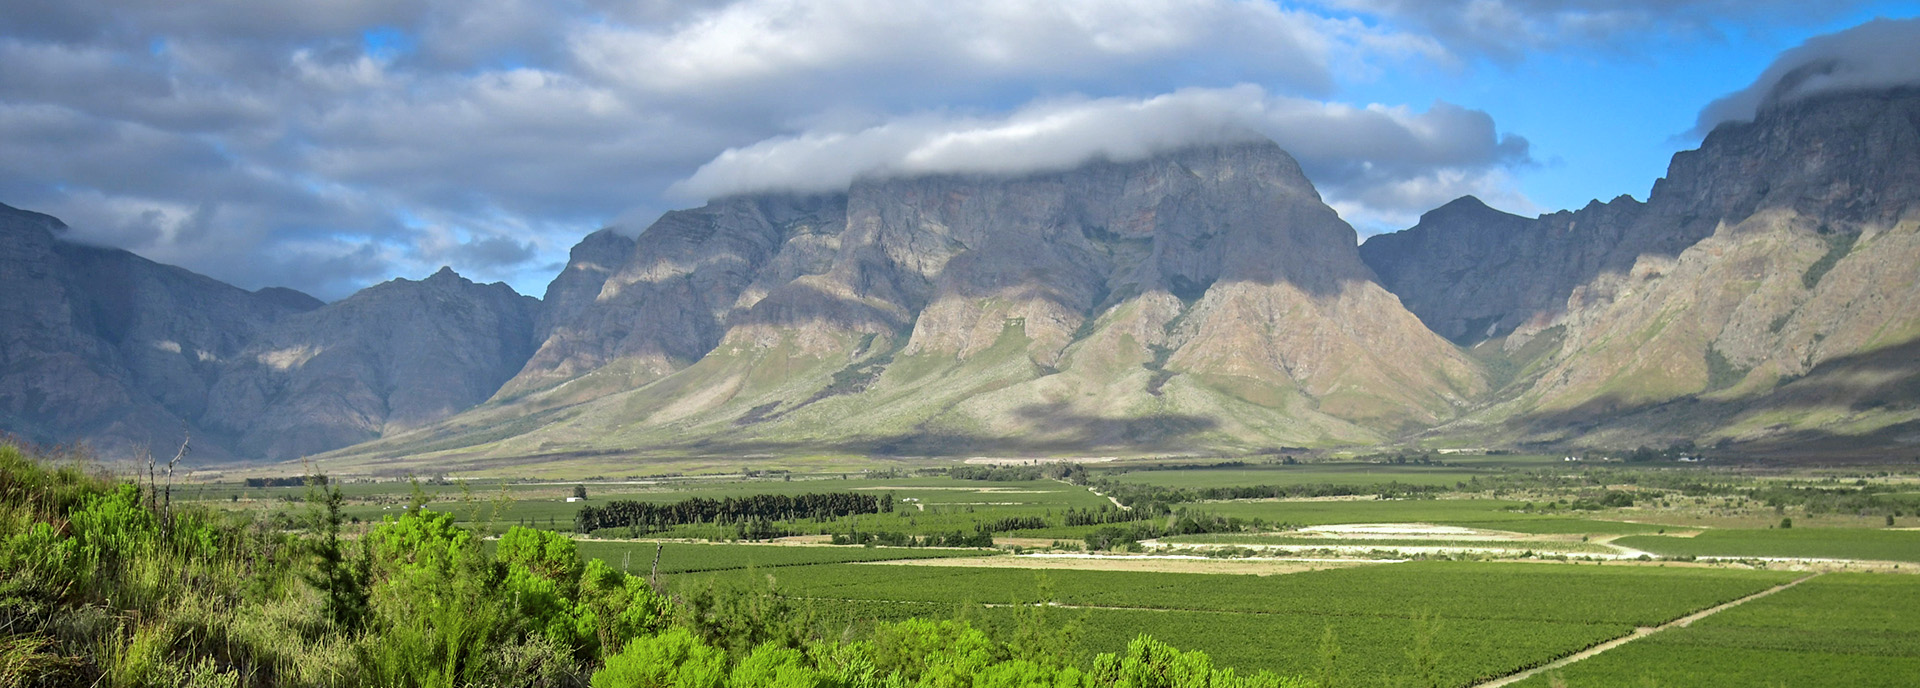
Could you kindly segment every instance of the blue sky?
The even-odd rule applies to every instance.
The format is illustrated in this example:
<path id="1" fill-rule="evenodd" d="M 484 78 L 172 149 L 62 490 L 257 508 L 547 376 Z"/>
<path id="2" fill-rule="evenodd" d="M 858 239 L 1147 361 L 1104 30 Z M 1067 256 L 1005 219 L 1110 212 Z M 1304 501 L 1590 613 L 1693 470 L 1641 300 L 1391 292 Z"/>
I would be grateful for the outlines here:
<path id="1" fill-rule="evenodd" d="M 1874 18 L 1920 16 L 1920 3 L 1762 0 L 1174 0 L 1099 1 L 781 0 L 285 0 L 146 2 L 135 0 L 0 1 L 0 202 L 65 218 L 71 240 L 121 247 L 246 287 L 291 286 L 330 300 L 391 277 L 422 278 L 443 265 L 538 296 L 582 235 L 609 224 L 637 233 L 663 211 L 731 193 L 834 190 L 863 175 L 1028 171 L 1066 167 L 1093 157 L 1124 159 L 1256 131 L 1297 156 L 1325 198 L 1364 234 L 1407 227 L 1422 212 L 1468 192 L 1499 208 L 1531 214 L 1628 194 L 1643 199 L 1673 152 L 1690 147 L 1703 108 L 1730 93 L 1760 94 L 1793 61 L 1838 54 L 1855 64 L 1901 58 L 1886 45 L 1920 45 L 1920 21 L 1879 25 L 1873 37 L 1859 27 Z M 1909 66 L 1857 64 L 1851 86 L 1920 82 Z"/>
<path id="2" fill-rule="evenodd" d="M 1579 207 L 1592 199 L 1607 200 L 1624 193 L 1644 201 L 1655 179 L 1664 175 L 1672 153 L 1698 146 L 1698 138 L 1688 134 L 1701 110 L 1712 100 L 1747 86 L 1783 51 L 1815 36 L 1836 32 L 1878 17 L 1920 17 L 1920 2 L 1881 2 L 1860 6 L 1823 20 L 1752 27 L 1726 26 L 1720 36 L 1636 46 L 1618 52 L 1605 49 L 1537 54 L 1511 65 L 1483 63 L 1462 71 L 1410 70 L 1347 86 L 1355 101 L 1420 102 L 1440 98 L 1489 112 L 1503 129 L 1526 136 L 1539 165 L 1515 173 L 1518 189 L 1546 212 Z"/>

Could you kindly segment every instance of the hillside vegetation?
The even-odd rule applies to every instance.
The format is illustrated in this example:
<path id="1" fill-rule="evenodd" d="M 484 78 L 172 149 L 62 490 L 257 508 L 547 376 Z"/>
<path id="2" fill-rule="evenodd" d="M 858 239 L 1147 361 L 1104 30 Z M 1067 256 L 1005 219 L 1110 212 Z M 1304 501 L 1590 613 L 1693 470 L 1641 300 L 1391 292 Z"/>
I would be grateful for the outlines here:
<path id="1" fill-rule="evenodd" d="M 572 539 L 552 532 L 513 527 L 490 545 L 445 514 L 418 505 L 362 529 L 343 516 L 340 488 L 314 489 L 305 523 L 290 530 L 247 515 L 174 504 L 168 492 L 93 476 L 74 465 L 50 469 L 12 446 L 0 446 L 0 686 L 629 686 L 835 688 L 1006 686 L 1181 688 L 1274 688 L 1315 685 L 1309 680 L 1217 669 L 1204 653 L 1177 651 L 1142 635 L 1121 651 L 1076 666 L 1073 627 L 1049 624 L 1042 606 L 1023 611 L 1009 637 L 995 638 L 963 621 L 913 619 L 878 625 L 856 637 L 831 631 L 793 600 L 755 583 L 716 584 L 666 595 L 656 582 L 617 571 L 599 559 L 583 562 Z"/>

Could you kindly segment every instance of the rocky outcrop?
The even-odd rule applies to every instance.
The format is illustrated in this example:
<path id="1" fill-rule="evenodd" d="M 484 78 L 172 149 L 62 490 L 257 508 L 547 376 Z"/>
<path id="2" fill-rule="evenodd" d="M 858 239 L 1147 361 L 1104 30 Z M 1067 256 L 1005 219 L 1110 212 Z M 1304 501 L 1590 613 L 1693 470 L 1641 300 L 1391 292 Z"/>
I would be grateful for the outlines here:
<path id="1" fill-rule="evenodd" d="M 387 432 L 424 425 L 480 404 L 525 363 L 534 348 L 538 302 L 500 284 L 478 286 L 446 270 L 421 282 L 394 280 L 328 305 L 299 292 L 276 287 L 250 292 L 130 253 L 62 241 L 65 225 L 51 217 L 0 205 L 0 301 L 0 430 L 40 443 L 83 443 L 104 460 L 137 458 L 147 451 L 165 455 L 191 434 L 194 462 L 292 458 L 376 438 Z"/>
<path id="2" fill-rule="evenodd" d="M 0 205 L 0 292 L 9 296 L 0 300 L 0 420 L 5 430 L 39 442 L 87 442 L 105 458 L 124 458 L 150 448 L 157 453 L 171 451 L 187 433 L 195 433 L 196 456 L 212 459 L 231 457 L 222 437 L 197 426 L 222 367 L 259 334 L 283 318 L 320 306 L 317 299 L 285 289 L 248 292 L 178 268 L 154 263 L 124 251 L 85 246 L 58 240 L 66 225 L 51 217 Z"/>
<path id="3" fill-rule="evenodd" d="M 1835 93 L 1763 110 L 1754 122 L 1722 124 L 1696 150 L 1679 153 L 1643 207 L 1627 199 L 1531 220 L 1498 213 L 1466 198 L 1427 215 L 1415 229 L 1369 241 L 1361 252 L 1396 292 L 1436 330 L 1498 356 L 1551 343 L 1549 354 L 1532 358 L 1499 402 L 1442 433 L 1494 426 L 1506 429 L 1494 441 L 1551 441 L 1611 446 L 1703 440 L 1769 444 L 1790 436 L 1806 442 L 1872 447 L 1920 432 L 1920 410 L 1909 396 L 1888 391 L 1919 383 L 1920 366 L 1885 366 L 1885 352 L 1908 350 L 1920 336 L 1920 298 L 1912 280 L 1920 261 L 1914 237 L 1920 217 L 1920 90 Z"/>
<path id="4" fill-rule="evenodd" d="M 1559 315 L 1572 291 L 1605 271 L 1624 271 L 1641 252 L 1628 246 L 1648 243 L 1631 232 L 1646 206 L 1625 195 L 1608 203 L 1593 202 L 1579 211 L 1565 211 L 1528 219 L 1493 209 L 1470 195 L 1422 215 L 1420 222 L 1408 230 L 1372 237 L 1359 247 L 1362 257 L 1388 288 L 1432 330 L 1465 346 L 1508 334 L 1528 323 L 1545 323 Z"/>
<path id="5" fill-rule="evenodd" d="M 1419 224 L 1405 231 L 1372 237 L 1361 248 L 1362 257 L 1392 291 L 1435 332 L 1466 345 L 1504 336 L 1529 325 L 1542 330 L 1562 315 L 1575 291 L 1605 277 L 1626 275 L 1643 256 L 1673 257 L 1726 225 L 1737 224 L 1763 210 L 1784 210 L 1825 223 L 1827 231 L 1854 232 L 1867 223 L 1894 223 L 1920 196 L 1920 166 L 1915 166 L 1914 116 L 1920 90 L 1904 89 L 1831 94 L 1766 110 L 1756 122 L 1725 124 L 1709 134 L 1699 149 L 1675 154 L 1667 177 L 1657 181 L 1645 205 L 1626 197 L 1529 219 L 1496 211 L 1468 196 L 1423 215 Z"/>
<path id="6" fill-rule="evenodd" d="M 524 369 L 507 386 L 506 394 L 517 396 L 597 372 L 616 381 L 606 390 L 637 386 L 684 367 L 715 347 L 730 321 L 783 275 L 791 278 L 819 266 L 817 246 L 830 243 L 843 224 L 843 202 L 837 198 L 765 198 L 733 198 L 693 210 L 669 212 L 645 231 L 624 252 L 631 257 L 600 279 L 598 275 L 621 250 L 613 238 L 598 234 L 600 246 L 581 249 L 555 285 L 564 296 L 546 320 L 548 334 Z M 599 287 L 591 300 L 583 298 L 597 280 Z"/>
<path id="7" fill-rule="evenodd" d="M 955 175 L 857 180 L 843 195 L 742 195 L 667 214 L 633 239 L 605 229 L 581 241 L 541 302 L 443 271 L 422 281 L 392 280 L 328 306 L 291 290 L 245 291 L 125 253 L 61 242 L 59 220 L 0 206 L 0 355 L 0 428 L 40 441 L 84 440 L 123 455 L 194 433 L 203 458 L 408 457 L 440 467 L 640 451 L 730 457 L 777 452 L 917 455 L 1260 451 L 1277 447 L 1375 444 L 1413 437 L 1489 446 L 1547 443 L 1619 447 L 1685 440 L 1759 447 L 1883 447 L 1920 441 L 1920 94 L 1920 90 L 1835 93 L 1768 108 L 1754 122 L 1723 125 L 1674 161 L 1645 204 L 1626 197 L 1529 219 L 1500 212 L 1468 196 L 1426 214 L 1415 227 L 1355 246 L 1355 234 L 1320 198 L 1292 158 L 1269 142 L 1197 147 L 1133 162 L 1092 161 L 1069 170 L 1014 176 Z"/>
<path id="8" fill-rule="evenodd" d="M 1356 253 L 1354 231 L 1324 204 L 1291 157 L 1269 142 L 1190 149 L 1135 163 L 1092 162 L 1067 171 L 1015 177 L 961 175 L 860 180 L 841 197 L 727 197 L 695 210 L 670 213 L 638 236 L 627 263 L 609 272 L 591 301 L 575 296 L 537 353 L 491 407 L 354 451 L 402 453 L 467 444 L 480 453 L 538 455 L 641 446 L 705 447 L 803 446 L 864 452 L 945 454 L 983 450 L 1068 451 L 1101 447 L 1141 450 L 1189 444 L 1245 447 L 1366 442 L 1454 417 L 1484 386 L 1478 366 L 1424 327 L 1379 285 Z M 502 428 L 537 414 L 541 421 L 504 440 Z M 585 294 L 593 282 L 565 276 L 565 294 Z M 581 246 L 574 263 L 595 263 L 602 250 Z"/>
<path id="9" fill-rule="evenodd" d="M 347 299 L 281 321 L 229 361 L 212 392 L 205 420 L 208 426 L 237 436 L 236 449 L 244 455 L 273 459 L 294 458 L 360 442 L 437 421 L 485 401 L 526 362 L 533 350 L 539 301 L 518 294 L 502 283 L 481 286 L 445 268 L 422 281 L 397 279 L 362 290 Z"/>

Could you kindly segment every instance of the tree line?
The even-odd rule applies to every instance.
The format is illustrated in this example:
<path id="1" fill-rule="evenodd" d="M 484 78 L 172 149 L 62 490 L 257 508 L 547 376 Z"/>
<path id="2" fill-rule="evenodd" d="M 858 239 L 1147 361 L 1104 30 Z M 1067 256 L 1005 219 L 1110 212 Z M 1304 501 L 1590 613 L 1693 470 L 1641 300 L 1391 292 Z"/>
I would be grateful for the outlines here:
<path id="1" fill-rule="evenodd" d="M 955 479 L 1002 482 L 1025 481 L 1048 479 L 1065 481 L 1074 484 L 1085 484 L 1089 474 L 1084 465 L 1070 462 L 1060 462 L 1037 465 L 961 465 L 946 469 L 948 476 Z"/>
<path id="2" fill-rule="evenodd" d="M 310 476 L 288 477 L 265 477 L 245 478 L 244 485 L 249 488 L 292 487 L 299 487 L 314 483 L 324 486 L 328 484 L 328 478 L 324 475 L 314 475 Z"/>
<path id="3" fill-rule="evenodd" d="M 895 502 L 892 494 L 874 495 L 843 492 L 835 493 L 792 495 L 767 494 L 716 499 L 697 497 L 666 504 L 631 501 L 616 501 L 603 506 L 584 506 L 575 519 L 579 532 L 590 533 L 600 529 L 625 527 L 650 531 L 664 530 L 679 525 L 716 523 L 727 524 L 805 519 L 824 520 L 858 514 L 891 513 Z"/>

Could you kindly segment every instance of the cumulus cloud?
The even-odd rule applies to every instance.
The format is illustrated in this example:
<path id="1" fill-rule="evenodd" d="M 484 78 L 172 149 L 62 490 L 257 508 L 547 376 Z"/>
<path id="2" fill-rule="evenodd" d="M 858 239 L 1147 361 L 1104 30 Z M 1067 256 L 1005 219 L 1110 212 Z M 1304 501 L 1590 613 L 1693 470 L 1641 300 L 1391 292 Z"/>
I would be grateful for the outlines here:
<path id="1" fill-rule="evenodd" d="M 1338 37 L 1319 30 L 1320 18 L 1265 2 L 1225 0 L 1169 0 L 1162 2 L 1031 2 L 1011 0 L 954 3 L 935 0 L 741 0 L 665 26 L 601 25 L 570 38 L 572 52 L 587 69 L 641 93 L 697 95 L 697 100 L 737 104 L 743 97 L 758 101 L 769 90 L 787 94 L 898 101 L 998 89 L 1013 83 L 1046 84 L 1072 80 L 1140 82 L 1161 71 L 1163 78 L 1206 78 L 1209 71 L 1243 79 L 1258 77 L 1317 92 L 1330 89 L 1329 56 Z M 864 87 L 876 81 L 888 82 L 880 91 Z M 889 78 L 907 74 L 915 76 L 905 83 Z"/>
<path id="2" fill-rule="evenodd" d="M 1458 57 L 1484 57 L 1504 62 L 1518 61 L 1530 52 L 1581 49 L 1620 51 L 1676 39 L 1719 38 L 1729 28 L 1742 29 L 1771 26 L 1782 22 L 1827 19 L 1869 3 L 1865 0 L 1824 0 L 1818 3 L 1801 0 L 1319 0 L 1313 4 L 1335 11 L 1350 12 L 1407 32 L 1429 35 Z"/>
<path id="3" fill-rule="evenodd" d="M 690 199 L 769 191 L 811 193 L 841 191 L 858 178 L 953 173 L 1017 174 L 1065 169 L 1098 158 L 1122 163 L 1193 145 L 1269 137 L 1293 154 L 1323 193 L 1365 224 L 1382 223 L 1412 216 L 1463 193 L 1490 193 L 1506 177 L 1489 173 L 1530 162 L 1525 138 L 1498 134 L 1488 114 L 1438 101 L 1423 112 L 1402 106 L 1358 106 L 1273 95 L 1256 85 L 1217 89 L 1185 89 L 1154 97 L 1038 101 L 1003 115 L 959 116 L 928 112 L 853 131 L 821 131 L 777 137 L 724 152 L 671 190 Z"/>
<path id="4" fill-rule="evenodd" d="M 246 0 L 2 0 L 8 21 L 0 24 L 0 202 L 61 215 L 79 240 L 122 247 L 247 287 L 287 285 L 331 299 L 390 276 L 424 276 L 446 262 L 464 274 L 537 293 L 577 238 L 609 222 L 629 225 L 671 206 L 670 185 L 696 197 L 735 189 L 839 185 L 861 173 L 1058 168 L 1095 155 L 1124 158 L 1252 128 L 1294 151 L 1329 198 L 1358 222 L 1386 222 L 1427 199 L 1460 189 L 1495 196 L 1527 156 L 1524 139 L 1498 136 L 1488 115 L 1437 102 L 1423 109 L 1333 104 L 1344 84 L 1426 64 L 1470 64 L 1475 57 L 1567 43 L 1586 46 L 1635 32 L 1659 34 L 1713 14 L 1791 13 L 1785 1 L 1483 0 L 1437 3 L 1396 0 L 1135 0 L 1115 1 L 773 0 Z"/>
<path id="5" fill-rule="evenodd" d="M 1333 89 L 1335 65 L 1413 59 L 1436 49 L 1421 37 L 1251 0 L 954 4 L 932 0 L 637 2 L 629 0 L 270 0 L 156 3 L 133 0 L 15 0 L 0 27 L 0 200 L 67 218 L 76 240 L 125 248 L 247 287 L 286 285 L 332 299 L 389 276 L 427 274 L 444 262 L 479 279 L 505 279 L 534 294 L 576 239 L 611 220 L 627 223 L 665 207 L 662 190 L 723 150 L 826 125 L 887 122 L 898 113 L 952 107 L 988 112 L 1048 94 L 1165 92 L 1186 84 L 1222 85 L 1252 80 L 1307 94 Z"/>
<path id="6" fill-rule="evenodd" d="M 1749 121 L 1767 108 L 1826 92 L 1920 85 L 1920 19 L 1878 19 L 1839 32 L 1815 37 L 1783 53 L 1749 86 L 1710 103 L 1699 115 L 1693 134 L 1701 136 L 1725 121 Z"/>

